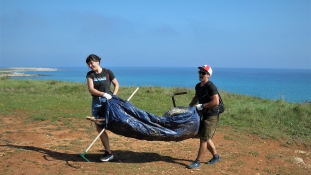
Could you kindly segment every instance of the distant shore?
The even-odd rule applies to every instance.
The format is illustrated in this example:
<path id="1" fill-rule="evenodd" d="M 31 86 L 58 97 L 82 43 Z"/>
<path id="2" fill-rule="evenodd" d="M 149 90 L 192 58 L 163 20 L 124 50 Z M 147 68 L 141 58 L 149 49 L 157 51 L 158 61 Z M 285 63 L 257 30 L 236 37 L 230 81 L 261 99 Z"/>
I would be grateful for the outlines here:
<path id="1" fill-rule="evenodd" d="M 0 77 L 16 77 L 21 76 L 19 77 L 34 76 L 45 76 L 41 74 L 29 74 L 25 72 L 34 72 L 51 71 L 58 71 L 58 69 L 56 68 L 35 68 L 23 67 L 19 67 L 17 68 L 0 68 Z"/>

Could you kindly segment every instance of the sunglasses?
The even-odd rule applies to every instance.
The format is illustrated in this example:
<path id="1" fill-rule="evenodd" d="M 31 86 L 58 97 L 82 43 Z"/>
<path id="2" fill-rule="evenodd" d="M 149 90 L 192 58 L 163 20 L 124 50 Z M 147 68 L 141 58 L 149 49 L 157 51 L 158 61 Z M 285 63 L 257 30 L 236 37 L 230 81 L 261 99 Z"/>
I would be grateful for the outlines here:
<path id="1" fill-rule="evenodd" d="M 210 73 L 199 71 L 198 72 L 198 73 L 204 75 L 208 74 Z"/>

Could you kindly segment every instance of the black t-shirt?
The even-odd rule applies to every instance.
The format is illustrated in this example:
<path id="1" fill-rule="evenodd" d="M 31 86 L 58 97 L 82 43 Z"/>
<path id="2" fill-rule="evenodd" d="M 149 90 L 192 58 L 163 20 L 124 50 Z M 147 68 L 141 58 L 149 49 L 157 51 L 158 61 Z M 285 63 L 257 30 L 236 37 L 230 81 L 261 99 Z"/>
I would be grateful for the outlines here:
<path id="1" fill-rule="evenodd" d="M 217 87 L 212 83 L 214 82 L 209 81 L 201 87 L 199 82 L 195 87 L 196 93 L 196 97 L 197 97 L 200 104 L 202 104 L 207 103 L 211 101 L 211 96 L 216 95 L 214 94 L 218 94 L 218 92 Z"/>
<path id="2" fill-rule="evenodd" d="M 111 82 L 115 77 L 115 76 L 111 70 L 103 68 L 101 73 L 97 74 L 93 71 L 89 71 L 86 76 L 86 78 L 90 78 L 93 79 L 94 88 L 99 91 L 107 93 L 112 94 L 111 90 L 110 89 Z M 106 71 L 109 75 L 108 76 L 106 75 Z M 109 76 L 109 80 L 107 80 L 107 76 L 108 78 Z"/>

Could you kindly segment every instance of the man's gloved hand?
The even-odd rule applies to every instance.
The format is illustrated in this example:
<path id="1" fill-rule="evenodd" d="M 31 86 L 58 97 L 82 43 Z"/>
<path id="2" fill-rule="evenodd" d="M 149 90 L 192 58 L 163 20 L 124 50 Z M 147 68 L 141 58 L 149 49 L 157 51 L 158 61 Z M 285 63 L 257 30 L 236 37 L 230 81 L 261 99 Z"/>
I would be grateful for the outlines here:
<path id="1" fill-rule="evenodd" d="M 197 110 L 202 110 L 203 109 L 203 105 L 201 104 L 197 104 L 196 107 Z"/>
<path id="2" fill-rule="evenodd" d="M 112 96 L 110 94 L 106 93 L 104 93 L 103 96 L 105 98 L 108 100 L 112 98 Z"/>

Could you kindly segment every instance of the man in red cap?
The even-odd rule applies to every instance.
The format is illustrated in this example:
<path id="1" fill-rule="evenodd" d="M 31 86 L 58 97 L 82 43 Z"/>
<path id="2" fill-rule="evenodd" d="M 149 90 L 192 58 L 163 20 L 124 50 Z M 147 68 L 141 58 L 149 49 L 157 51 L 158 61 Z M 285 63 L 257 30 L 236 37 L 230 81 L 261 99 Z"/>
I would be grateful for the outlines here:
<path id="1" fill-rule="evenodd" d="M 214 110 L 219 104 L 219 98 L 218 91 L 216 87 L 209 79 L 212 74 L 212 68 L 206 64 L 202 66 L 198 67 L 199 78 L 200 82 L 195 86 L 195 95 L 188 107 L 192 107 L 197 103 L 196 107 L 203 115 L 203 120 L 200 127 L 199 133 L 200 141 L 200 145 L 197 156 L 196 160 L 189 165 L 188 166 L 189 169 L 199 168 L 201 163 L 200 164 L 200 160 L 206 151 L 208 149 L 213 156 L 213 158 L 205 163 L 207 164 L 214 164 L 219 161 L 220 161 L 220 157 L 217 153 L 216 148 L 214 144 L 211 140 L 213 136 L 217 126 L 219 114 L 218 110 Z"/>

